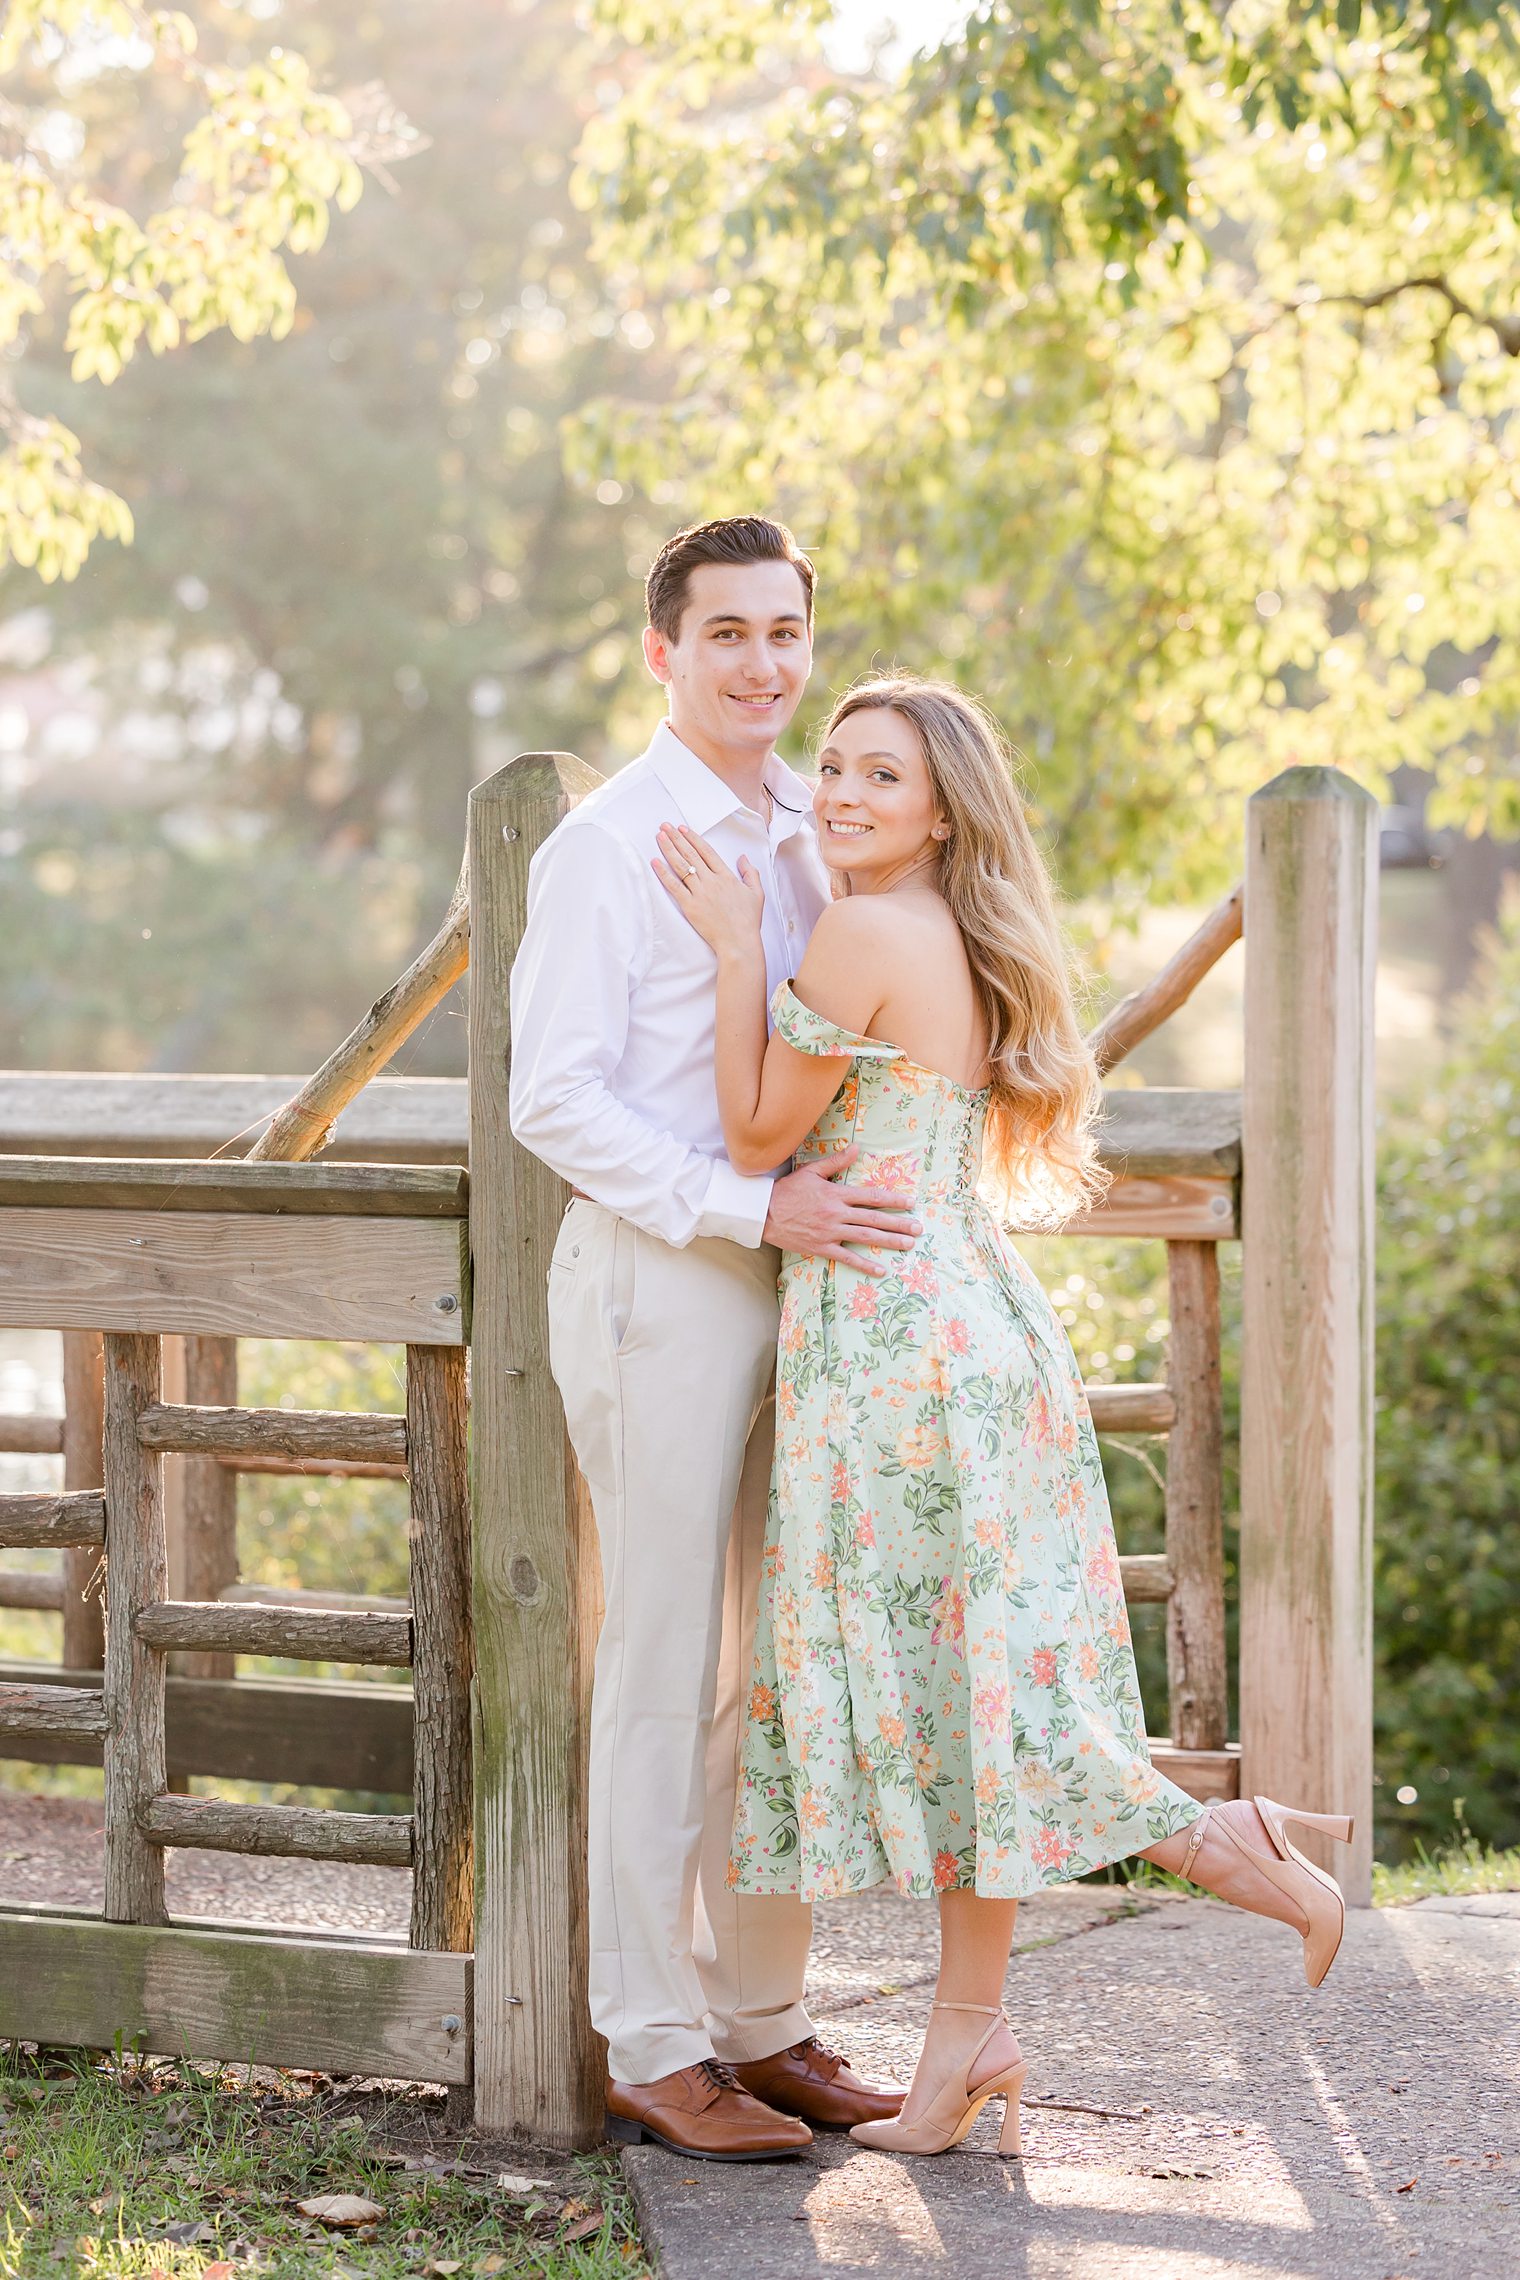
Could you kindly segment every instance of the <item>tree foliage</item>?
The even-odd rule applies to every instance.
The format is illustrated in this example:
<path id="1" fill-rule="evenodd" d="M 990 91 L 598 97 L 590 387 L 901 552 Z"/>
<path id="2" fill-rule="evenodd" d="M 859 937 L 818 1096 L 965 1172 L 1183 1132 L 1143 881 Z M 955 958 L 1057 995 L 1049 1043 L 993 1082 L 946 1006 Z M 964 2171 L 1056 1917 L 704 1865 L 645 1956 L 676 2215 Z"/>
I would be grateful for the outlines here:
<path id="1" fill-rule="evenodd" d="M 581 184 L 609 273 L 646 314 L 672 367 L 670 411 L 610 400 L 579 446 L 588 467 L 690 471 L 694 508 L 773 503 L 817 546 L 833 655 L 949 668 L 988 691 L 1037 765 L 1037 794 L 1072 885 L 1091 890 L 1126 872 L 1167 891 L 1200 889 L 1237 858 L 1240 795 L 1291 760 L 1339 763 L 1378 788 L 1401 763 L 1435 774 L 1435 819 L 1470 829 L 1520 827 L 1520 593 L 1508 569 L 1520 544 L 1513 413 L 1520 401 L 1520 315 L 1511 296 L 1520 244 L 1520 10 L 1514 5 L 1172 0 L 983 1 L 957 35 L 892 76 L 830 69 L 825 0 L 736 19 L 715 0 L 669 11 L 603 0 L 602 19 L 620 92 L 587 133 Z"/>
<path id="2" fill-rule="evenodd" d="M 144 8 L 131 0 L 10 0 L 0 31 L 0 77 L 6 82 L 0 181 L 0 349 L 23 343 L 26 327 L 60 304 L 72 380 L 112 382 L 140 348 L 157 354 L 224 327 L 241 341 L 290 331 L 296 295 L 284 258 L 322 245 L 333 206 L 348 211 L 361 195 L 360 157 L 376 155 L 378 141 L 334 94 L 316 87 L 303 56 L 281 48 L 237 64 L 202 61 L 196 24 L 184 12 Z M 125 500 L 84 473 L 77 436 L 56 417 L 27 415 L 8 392 L 0 400 L 7 442 L 0 460 L 0 551 L 50 580 L 75 576 L 95 536 L 130 539 L 133 523 Z M 135 169 L 148 191 L 140 216 L 88 163 L 95 154 L 85 120 L 93 81 L 121 74 L 156 73 L 179 83 L 189 100 L 171 165 L 154 165 L 144 150 Z M 392 119 L 386 136 L 391 154 L 406 146 L 406 130 Z"/>

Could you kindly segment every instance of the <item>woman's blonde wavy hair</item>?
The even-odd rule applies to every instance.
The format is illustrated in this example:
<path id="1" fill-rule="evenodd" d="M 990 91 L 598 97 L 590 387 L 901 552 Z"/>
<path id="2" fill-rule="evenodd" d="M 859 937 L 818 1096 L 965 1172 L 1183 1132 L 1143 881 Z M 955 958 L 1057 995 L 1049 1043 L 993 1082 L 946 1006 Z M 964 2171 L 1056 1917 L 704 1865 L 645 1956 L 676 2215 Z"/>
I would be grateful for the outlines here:
<path id="1" fill-rule="evenodd" d="M 824 745 L 844 720 L 864 710 L 892 709 L 916 730 L 941 816 L 951 829 L 939 858 L 937 885 L 960 929 L 989 1031 L 988 1169 L 1006 1185 L 1016 1215 L 1027 1223 L 1054 1223 L 1102 1195 L 1108 1177 L 1097 1162 L 1092 1125 L 1102 1100 L 1097 1069 L 1078 1022 L 1070 968 L 1049 873 L 1031 833 L 1015 783 L 1013 756 L 998 724 L 978 701 L 951 685 L 913 675 L 871 678 L 849 690 L 836 704 L 819 742 Z"/>

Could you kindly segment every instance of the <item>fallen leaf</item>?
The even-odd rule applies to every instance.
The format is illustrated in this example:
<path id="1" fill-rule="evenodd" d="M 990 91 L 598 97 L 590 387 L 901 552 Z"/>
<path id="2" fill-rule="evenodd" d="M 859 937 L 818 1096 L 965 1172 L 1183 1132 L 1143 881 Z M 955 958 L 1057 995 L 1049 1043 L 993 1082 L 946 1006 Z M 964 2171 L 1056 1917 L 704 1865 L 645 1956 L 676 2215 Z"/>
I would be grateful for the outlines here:
<path id="1" fill-rule="evenodd" d="M 1418 2182 L 1417 2178 L 1413 2178 L 1398 2186 L 1395 2190 L 1401 2194 L 1412 2192 L 1415 2188 Z"/>
<path id="2" fill-rule="evenodd" d="M 450 2276 L 458 2273 L 462 2268 L 462 2259 L 430 2259 L 424 2267 L 425 2273 L 441 2276 L 441 2280 L 450 2280 Z"/>
<path id="3" fill-rule="evenodd" d="M 331 2227 L 342 2229 L 367 2225 L 383 2218 L 385 2210 L 378 2204 L 360 2196 L 349 2194 L 318 2195 L 296 2204 L 301 2213 Z"/>
<path id="4" fill-rule="evenodd" d="M 506 2270 L 508 2261 L 504 2254 L 493 2251 L 477 2261 L 474 2269 L 479 2274 L 487 2277 L 498 2274 Z"/>
<path id="5" fill-rule="evenodd" d="M 202 2280 L 235 2280 L 235 2267 L 230 2261 L 218 2260 L 207 2264 L 203 2269 Z"/>
<path id="6" fill-rule="evenodd" d="M 603 2216 L 601 2210 L 591 2210 L 581 2217 L 561 2235 L 562 2241 L 568 2244 L 588 2237 L 602 2228 Z"/>
<path id="7" fill-rule="evenodd" d="M 505 2172 L 497 2175 L 496 2182 L 499 2189 L 516 2194 L 531 2194 L 543 2190 L 551 2189 L 551 2181 L 541 2177 L 533 2177 L 516 2173 Z"/>
<path id="8" fill-rule="evenodd" d="M 165 2238 L 169 2241 L 182 2244 L 196 2243 L 213 2237 L 213 2228 L 208 2222 L 192 2220 L 184 2220 L 165 2224 L 164 2230 Z"/>

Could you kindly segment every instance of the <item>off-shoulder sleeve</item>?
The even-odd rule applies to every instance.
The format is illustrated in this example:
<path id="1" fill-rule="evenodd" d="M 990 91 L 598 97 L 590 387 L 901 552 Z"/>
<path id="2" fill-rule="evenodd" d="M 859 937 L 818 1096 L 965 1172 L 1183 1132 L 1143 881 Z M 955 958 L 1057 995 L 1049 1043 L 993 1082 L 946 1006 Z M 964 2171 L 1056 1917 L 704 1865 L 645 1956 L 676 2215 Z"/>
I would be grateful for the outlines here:
<path id="1" fill-rule="evenodd" d="M 861 1059 L 890 1060 L 903 1057 L 898 1046 L 851 1032 L 808 1008 L 797 998 L 790 982 L 780 983 L 771 1001 L 771 1012 L 776 1034 L 795 1050 L 822 1057 L 849 1057 Z"/>

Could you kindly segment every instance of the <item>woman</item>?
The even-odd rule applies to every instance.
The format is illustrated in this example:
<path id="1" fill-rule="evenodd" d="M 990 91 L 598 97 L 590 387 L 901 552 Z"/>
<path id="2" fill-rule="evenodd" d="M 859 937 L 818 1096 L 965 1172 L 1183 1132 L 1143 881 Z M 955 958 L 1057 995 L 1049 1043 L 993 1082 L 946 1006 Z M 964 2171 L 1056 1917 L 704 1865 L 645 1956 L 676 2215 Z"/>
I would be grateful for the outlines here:
<path id="1" fill-rule="evenodd" d="M 1339 1888 L 1291 1847 L 1287 1819 L 1349 1840 L 1349 1819 L 1286 1811 L 1265 1799 L 1203 1807 L 1151 1768 L 1098 1449 L 1071 1348 L 1046 1296 L 977 1194 L 979 1177 L 1074 1208 L 1101 1188 L 1092 1141 L 1097 1075 L 1078 1028 L 1048 879 L 1029 832 L 997 727 L 968 696 L 934 682 L 892 677 L 859 686 L 836 707 L 821 747 L 815 808 L 823 851 L 843 890 L 815 931 L 796 981 L 776 992 L 767 1042 L 760 881 L 747 864 L 736 877 L 685 827 L 661 831 L 660 881 L 717 956 L 717 1082 L 729 1157 L 744 1174 L 858 1141 L 857 1177 L 915 1189 L 924 1232 L 915 1248 L 842 1275 L 832 1263 L 787 1256 L 783 1274 L 773 1506 L 730 1874 L 739 1891 L 830 1896 L 893 1879 L 905 1893 L 939 1897 L 942 1960 L 928 2034 L 900 2117 L 855 2127 L 859 2142 L 900 2151 L 938 2153 L 963 2138 L 990 2095 L 1005 2097 L 1001 2150 L 1017 2152 L 1024 2061 L 1000 2008 L 1019 1897 L 1135 1854 L 1299 1932 L 1312 1985 L 1329 1969 L 1344 1923 Z"/>

